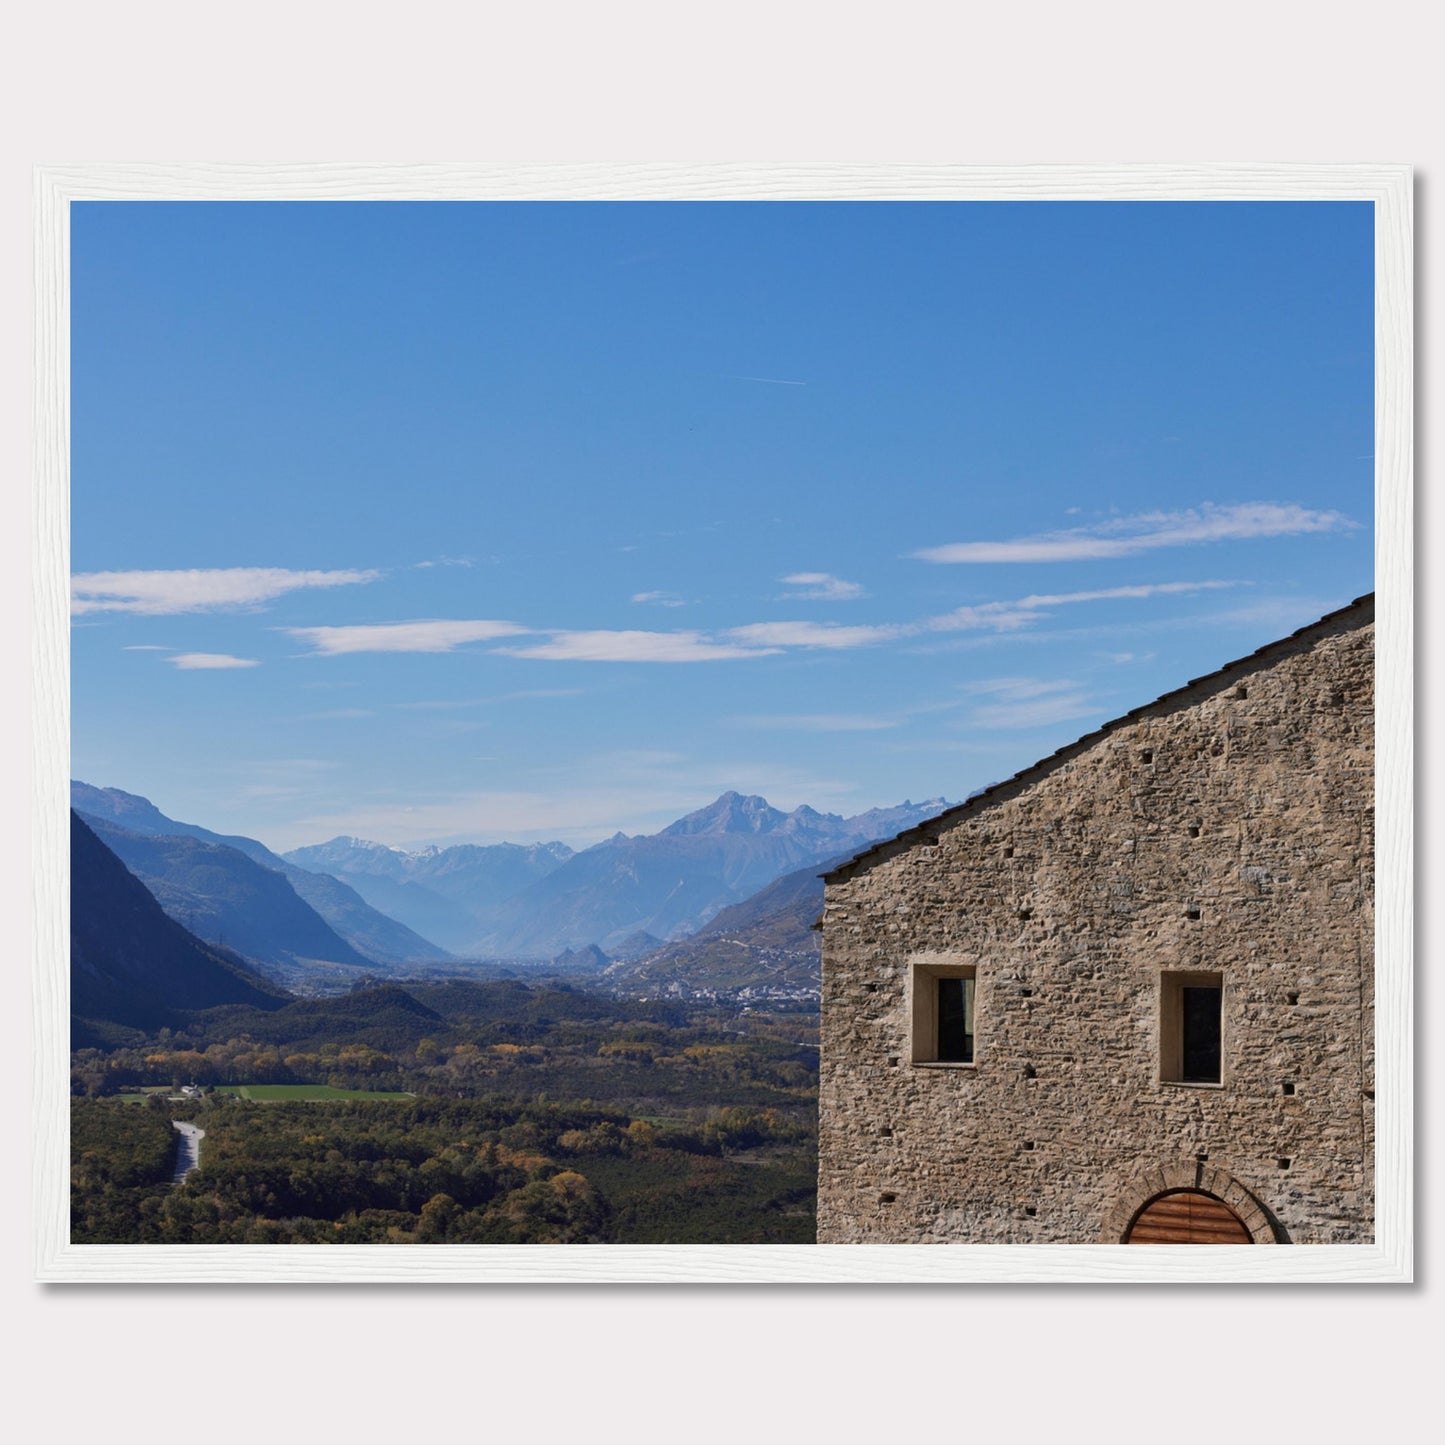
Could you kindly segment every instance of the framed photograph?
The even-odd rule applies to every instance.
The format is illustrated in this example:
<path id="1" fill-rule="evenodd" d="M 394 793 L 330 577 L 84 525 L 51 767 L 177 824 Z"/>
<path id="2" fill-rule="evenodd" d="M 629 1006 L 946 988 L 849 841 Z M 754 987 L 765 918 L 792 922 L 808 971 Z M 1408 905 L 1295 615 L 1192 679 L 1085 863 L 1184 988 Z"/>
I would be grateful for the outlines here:
<path id="1" fill-rule="evenodd" d="M 1408 1282 L 1412 1277 L 1412 194 L 1407 166 L 146 166 L 47 167 L 36 172 L 36 1277 L 51 1282 Z"/>

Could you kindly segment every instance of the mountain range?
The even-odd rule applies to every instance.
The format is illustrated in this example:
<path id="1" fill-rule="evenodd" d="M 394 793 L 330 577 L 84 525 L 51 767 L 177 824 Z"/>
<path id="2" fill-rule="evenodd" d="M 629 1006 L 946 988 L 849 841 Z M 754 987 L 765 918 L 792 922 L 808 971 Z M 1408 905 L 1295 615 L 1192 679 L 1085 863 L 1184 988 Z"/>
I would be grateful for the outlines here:
<path id="1" fill-rule="evenodd" d="M 325 843 L 294 849 L 284 855 L 287 862 L 331 875 L 347 884 L 370 905 L 454 952 L 475 955 L 492 911 L 572 858 L 573 850 L 563 843 L 465 845 L 409 851 L 351 837 L 337 837 Z"/>
<path id="2" fill-rule="evenodd" d="M 854 851 L 933 816 L 949 805 L 942 799 L 869 811 L 847 818 L 801 806 L 786 814 L 759 797 L 730 792 L 654 834 L 631 837 L 621 833 L 577 854 L 554 842 L 523 850 L 516 845 L 466 846 L 409 853 L 346 837 L 288 853 L 286 859 L 310 867 L 325 867 L 382 907 L 375 880 L 412 887 L 442 898 L 472 917 L 470 935 L 449 931 L 446 942 L 455 953 L 476 958 L 546 959 L 596 943 L 604 952 L 636 952 L 635 934 L 668 941 L 692 934 L 729 906 L 740 903 L 782 875 Z M 404 902 L 399 894 L 391 894 L 395 908 Z"/>
<path id="3" fill-rule="evenodd" d="M 746 959 L 755 955 L 767 980 L 806 987 L 817 975 L 817 942 L 807 929 L 820 909 L 819 870 L 946 809 L 942 798 L 842 817 L 802 806 L 785 813 L 758 796 L 730 792 L 654 834 L 630 837 L 622 833 L 575 854 L 564 843 L 469 845 L 408 851 L 345 836 L 278 856 L 255 839 L 218 833 L 167 817 L 141 796 L 74 781 L 71 801 L 85 823 L 147 888 L 169 916 L 219 952 L 231 950 L 290 988 L 314 993 L 371 974 L 460 966 L 438 941 L 466 960 L 565 961 L 569 970 L 594 968 L 652 983 L 674 969 L 691 987 L 732 986 L 749 976 Z"/>

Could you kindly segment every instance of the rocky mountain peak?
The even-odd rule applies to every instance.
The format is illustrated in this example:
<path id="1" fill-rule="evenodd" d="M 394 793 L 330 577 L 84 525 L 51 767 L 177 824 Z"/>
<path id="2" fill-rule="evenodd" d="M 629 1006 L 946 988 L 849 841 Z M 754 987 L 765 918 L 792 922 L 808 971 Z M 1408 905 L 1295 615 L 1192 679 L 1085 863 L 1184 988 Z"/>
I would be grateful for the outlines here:
<path id="1" fill-rule="evenodd" d="M 759 795 L 742 795 L 730 789 L 709 805 L 685 816 L 662 831 L 662 836 L 680 836 L 725 833 L 758 834 L 771 832 L 786 820 L 786 815 L 771 806 Z"/>

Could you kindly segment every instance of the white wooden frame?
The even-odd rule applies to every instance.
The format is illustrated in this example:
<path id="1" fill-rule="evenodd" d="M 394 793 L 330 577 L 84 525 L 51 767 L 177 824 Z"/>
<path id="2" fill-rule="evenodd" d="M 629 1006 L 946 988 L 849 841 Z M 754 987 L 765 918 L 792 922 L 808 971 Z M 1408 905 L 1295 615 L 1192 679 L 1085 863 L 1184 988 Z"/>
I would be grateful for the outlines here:
<path id="1" fill-rule="evenodd" d="M 1409 166 L 1248 164 L 971 166 L 769 165 L 137 165 L 38 167 L 35 178 L 34 779 L 35 938 L 34 1213 L 36 1278 L 48 1281 L 519 1282 L 1407 1282 L 1413 1278 L 1413 574 L 1413 293 L 1412 178 Z M 716 199 L 953 200 L 1364 200 L 1375 204 L 1377 696 L 1377 1192 L 1375 1244 L 1273 1249 L 1103 1246 L 72 1246 L 68 1241 L 69 205 L 73 200 L 204 200 Z"/>

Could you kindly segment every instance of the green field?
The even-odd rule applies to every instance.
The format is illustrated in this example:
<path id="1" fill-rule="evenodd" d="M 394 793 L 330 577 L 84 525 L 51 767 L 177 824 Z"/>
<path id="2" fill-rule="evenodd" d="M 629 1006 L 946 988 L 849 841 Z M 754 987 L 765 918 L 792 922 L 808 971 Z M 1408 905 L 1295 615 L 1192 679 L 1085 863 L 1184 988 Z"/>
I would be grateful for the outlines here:
<path id="1" fill-rule="evenodd" d="M 230 1095 L 257 1102 L 349 1100 L 383 1100 L 398 1101 L 415 1097 L 412 1093 L 342 1089 L 323 1084 L 254 1084 L 242 1086 L 220 1086 L 214 1091 L 218 1094 Z"/>

